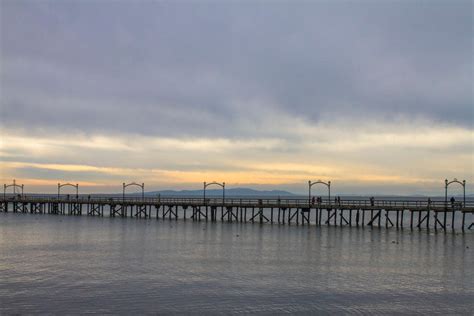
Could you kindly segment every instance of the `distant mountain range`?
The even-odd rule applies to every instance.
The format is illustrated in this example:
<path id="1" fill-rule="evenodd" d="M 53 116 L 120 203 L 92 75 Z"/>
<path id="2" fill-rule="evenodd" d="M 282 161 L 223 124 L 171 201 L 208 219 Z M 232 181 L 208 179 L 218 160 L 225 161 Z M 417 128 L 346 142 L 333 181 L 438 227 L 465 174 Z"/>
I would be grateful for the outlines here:
<path id="1" fill-rule="evenodd" d="M 273 197 L 282 196 L 297 196 L 294 194 L 286 191 L 280 190 L 272 190 L 268 191 L 264 190 L 256 190 L 248 188 L 230 188 L 225 190 L 226 196 L 275 196 Z M 145 195 L 150 196 L 155 196 L 159 194 L 163 196 L 203 196 L 203 189 L 199 190 L 182 190 L 178 191 L 172 190 L 167 190 L 147 192 L 146 191 Z M 206 196 L 222 196 L 222 189 L 206 189 Z"/>

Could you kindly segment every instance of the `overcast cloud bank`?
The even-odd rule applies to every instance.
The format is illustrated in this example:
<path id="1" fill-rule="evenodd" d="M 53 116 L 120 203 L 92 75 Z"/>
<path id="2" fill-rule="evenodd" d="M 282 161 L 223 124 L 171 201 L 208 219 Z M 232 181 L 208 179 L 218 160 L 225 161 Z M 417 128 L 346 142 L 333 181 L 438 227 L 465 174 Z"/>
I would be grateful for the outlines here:
<path id="1" fill-rule="evenodd" d="M 406 191 L 437 192 L 445 177 L 461 177 L 474 181 L 473 144 L 473 112 L 472 1 L 322 2 L 244 2 L 222 3 L 211 1 L 194 2 L 110 1 L 4 1 L 1 5 L 1 45 L 0 92 L 2 180 L 9 181 L 14 176 L 41 190 L 60 180 L 80 181 L 91 190 L 114 190 L 114 185 L 126 180 L 147 181 L 158 188 L 194 187 L 206 179 L 263 187 L 302 190 L 307 180 L 317 178 L 332 179 L 348 190 L 375 190 L 384 187 L 397 193 Z"/>

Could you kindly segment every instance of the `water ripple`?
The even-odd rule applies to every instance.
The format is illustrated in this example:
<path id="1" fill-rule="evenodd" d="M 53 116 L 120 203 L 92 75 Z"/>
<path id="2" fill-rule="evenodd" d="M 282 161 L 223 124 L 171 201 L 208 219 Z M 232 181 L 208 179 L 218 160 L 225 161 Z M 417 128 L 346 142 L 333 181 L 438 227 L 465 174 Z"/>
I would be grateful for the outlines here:
<path id="1" fill-rule="evenodd" d="M 413 233 L 408 231 L 275 226 L 265 225 L 154 221 L 126 219 L 118 221 L 104 218 L 37 216 L 2 214 L 0 221 L 0 314 L 125 314 L 245 314 L 249 313 L 274 314 L 384 314 L 459 314 L 472 315 L 474 297 L 473 234 L 466 235 Z"/>

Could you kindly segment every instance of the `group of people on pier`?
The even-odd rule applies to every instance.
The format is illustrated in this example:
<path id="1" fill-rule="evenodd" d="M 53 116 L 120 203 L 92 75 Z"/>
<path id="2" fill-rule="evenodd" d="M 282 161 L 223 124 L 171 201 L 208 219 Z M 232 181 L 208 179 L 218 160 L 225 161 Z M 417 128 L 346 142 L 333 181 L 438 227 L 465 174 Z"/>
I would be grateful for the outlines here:
<path id="1" fill-rule="evenodd" d="M 313 196 L 311 200 L 311 203 L 312 205 L 319 204 L 323 203 L 323 201 L 322 197 L 315 197 Z M 339 204 L 339 205 L 341 204 L 341 200 L 340 196 L 336 196 L 334 200 L 335 204 Z"/>

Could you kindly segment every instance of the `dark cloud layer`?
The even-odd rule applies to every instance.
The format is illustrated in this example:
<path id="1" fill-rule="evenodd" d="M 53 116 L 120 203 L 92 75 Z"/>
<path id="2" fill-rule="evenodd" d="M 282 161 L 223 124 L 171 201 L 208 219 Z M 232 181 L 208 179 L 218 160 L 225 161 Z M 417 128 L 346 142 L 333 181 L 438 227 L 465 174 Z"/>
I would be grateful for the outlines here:
<path id="1" fill-rule="evenodd" d="M 312 124 L 324 120 L 347 118 L 358 120 L 391 120 L 395 118 L 421 119 L 472 128 L 473 116 L 472 71 L 472 1 L 314 2 L 244 2 L 222 3 L 211 1 L 194 2 L 108 1 L 5 1 L 1 1 L 1 116 L 3 125 L 60 130 L 80 130 L 84 132 L 132 133 L 171 136 L 183 135 L 241 137 L 269 133 L 255 127 L 264 122 L 274 124 L 276 130 L 285 117 L 300 118 Z"/>

